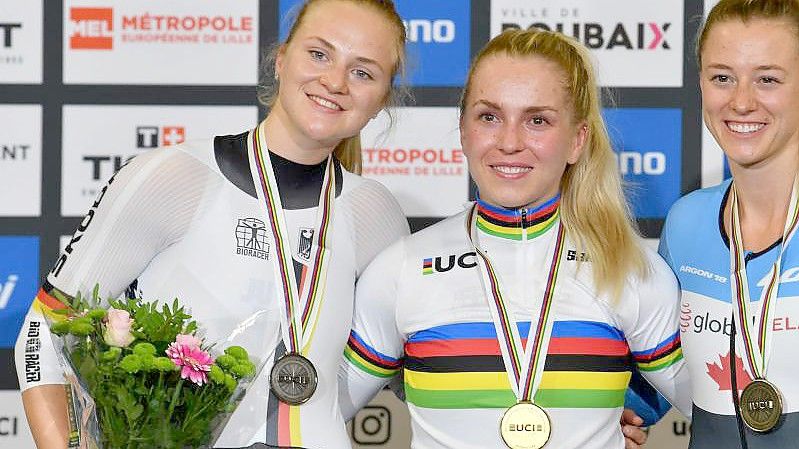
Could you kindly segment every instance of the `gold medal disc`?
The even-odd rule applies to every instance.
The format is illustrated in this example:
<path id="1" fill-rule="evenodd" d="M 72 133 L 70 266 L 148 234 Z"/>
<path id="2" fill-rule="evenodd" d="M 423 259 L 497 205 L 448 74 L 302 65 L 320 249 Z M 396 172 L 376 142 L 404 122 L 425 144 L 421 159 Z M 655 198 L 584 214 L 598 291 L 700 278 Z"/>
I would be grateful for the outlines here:
<path id="1" fill-rule="evenodd" d="M 551 436 L 551 425 L 549 416 L 542 408 L 530 402 L 520 402 L 507 409 L 501 420 L 500 427 L 500 435 L 509 449 L 539 449 L 545 446 Z"/>
<path id="2" fill-rule="evenodd" d="M 763 433 L 769 432 L 775 428 L 780 420 L 782 413 L 782 399 L 780 393 L 774 385 L 764 379 L 756 379 L 744 388 L 740 397 L 740 407 L 741 415 L 745 424 L 752 430 L 756 432 Z"/>

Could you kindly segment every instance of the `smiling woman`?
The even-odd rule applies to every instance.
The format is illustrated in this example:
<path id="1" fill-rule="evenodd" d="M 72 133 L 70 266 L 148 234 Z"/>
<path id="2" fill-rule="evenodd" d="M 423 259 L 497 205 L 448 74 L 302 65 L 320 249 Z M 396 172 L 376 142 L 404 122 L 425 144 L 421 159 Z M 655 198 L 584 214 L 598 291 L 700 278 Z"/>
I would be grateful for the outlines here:
<path id="1" fill-rule="evenodd" d="M 694 192 L 674 204 L 662 231 L 660 252 L 676 272 L 683 287 L 683 307 L 708 322 L 725 323 L 724 327 L 694 326 L 694 332 L 685 332 L 686 361 L 691 372 L 694 409 L 690 447 L 697 449 L 722 447 L 758 449 L 795 446 L 799 433 L 799 383 L 795 382 L 799 363 L 795 356 L 799 335 L 795 332 L 784 332 L 783 319 L 799 312 L 799 292 L 793 283 L 798 259 L 794 236 L 799 218 L 799 19 L 799 2 L 792 0 L 721 0 L 711 11 L 701 32 L 697 47 L 704 122 L 724 152 L 733 177 L 718 185 Z M 710 362 L 719 360 L 722 366 L 710 373 Z M 700 271 L 719 275 L 698 276 Z"/>
<path id="2" fill-rule="evenodd" d="M 461 107 L 461 139 L 470 170 L 479 190 L 479 200 L 465 211 L 398 242 L 376 257 L 358 283 L 353 326 L 340 383 L 342 408 L 349 416 L 401 369 L 412 422 L 414 448 L 562 448 L 601 449 L 626 447 L 619 422 L 633 365 L 683 412 L 690 414 L 689 394 L 677 395 L 687 384 L 677 323 L 678 287 L 668 267 L 633 231 L 608 138 L 600 113 L 599 95 L 587 50 L 571 39 L 552 31 L 506 31 L 493 39 L 478 54 L 469 73 Z"/>
<path id="3" fill-rule="evenodd" d="M 265 442 L 269 447 L 346 448 L 351 447 L 338 405 L 336 373 L 349 331 L 355 282 L 375 254 L 408 232 L 406 219 L 393 197 L 380 184 L 355 175 L 360 169 L 359 133 L 372 117 L 391 102 L 394 82 L 403 67 L 405 30 L 391 0 L 309 0 L 304 4 L 286 42 L 279 46 L 274 59 L 275 89 L 266 99 L 271 111 L 252 131 L 153 150 L 135 158 L 110 180 L 33 303 L 17 345 L 17 367 L 27 415 L 37 444 L 43 448 L 65 447 L 68 431 L 64 380 L 52 342 L 43 338 L 35 379 L 25 374 L 25 335 L 48 324 L 43 317 L 81 293 L 85 298 L 98 283 L 103 297 L 129 296 L 151 301 L 178 298 L 207 332 L 208 344 L 227 338 L 243 317 L 266 317 L 256 351 L 249 354 L 266 364 L 215 444 L 228 448 Z"/>

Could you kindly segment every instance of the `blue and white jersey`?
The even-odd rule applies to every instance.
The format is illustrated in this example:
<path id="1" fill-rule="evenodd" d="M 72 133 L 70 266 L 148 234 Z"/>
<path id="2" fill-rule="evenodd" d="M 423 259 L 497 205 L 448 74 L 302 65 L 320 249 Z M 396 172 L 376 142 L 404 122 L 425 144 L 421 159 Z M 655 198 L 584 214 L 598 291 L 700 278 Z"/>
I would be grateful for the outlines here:
<path id="1" fill-rule="evenodd" d="M 754 378 L 742 357 L 746 357 L 740 333 L 736 329 L 735 360 L 730 360 L 730 336 L 734 325 L 731 302 L 729 241 L 724 228 L 722 215 L 729 193 L 731 181 L 727 180 L 720 185 L 691 193 L 677 202 L 670 211 L 661 236 L 660 252 L 673 269 L 678 278 L 682 292 L 680 324 L 684 354 L 689 367 L 694 405 L 691 444 L 693 449 L 742 447 L 732 399 L 731 364 L 736 367 L 737 389 L 741 390 Z M 759 434 L 746 430 L 748 449 L 799 447 L 799 383 L 796 379 L 799 366 L 795 351 L 799 344 L 799 246 L 795 241 L 786 249 L 783 257 L 778 294 L 772 322 L 767 325 L 773 333 L 771 356 L 766 376 L 782 393 L 784 418 L 780 427 L 770 433 Z M 781 239 L 760 252 L 747 252 L 746 261 L 749 289 L 753 304 L 754 319 L 759 320 L 761 295 L 768 273 L 780 252 Z"/>

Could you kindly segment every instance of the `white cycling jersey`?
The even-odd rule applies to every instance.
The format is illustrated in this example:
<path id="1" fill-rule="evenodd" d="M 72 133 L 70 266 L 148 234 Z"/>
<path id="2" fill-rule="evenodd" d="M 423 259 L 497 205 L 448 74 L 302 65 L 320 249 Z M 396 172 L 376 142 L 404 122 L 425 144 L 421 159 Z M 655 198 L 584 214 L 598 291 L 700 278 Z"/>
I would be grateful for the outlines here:
<path id="1" fill-rule="evenodd" d="M 466 233 L 466 211 L 399 241 L 380 254 L 372 263 L 358 283 L 353 329 L 340 375 L 345 418 L 363 405 L 375 392 L 401 370 L 412 423 L 412 448 L 486 449 L 504 447 L 498 426 L 503 412 L 517 401 L 507 376 L 475 254 Z M 551 416 L 552 435 L 547 447 L 592 449 L 623 448 L 625 443 L 618 423 L 634 362 L 648 380 L 683 412 L 688 412 L 690 401 L 677 326 L 678 286 L 668 266 L 651 250 L 645 249 L 653 273 L 646 279 L 631 278 L 617 304 L 597 293 L 592 276 L 590 259 L 567 240 L 553 302 L 554 323 L 540 386 L 533 400 Z M 477 245 L 488 255 L 499 278 L 502 294 L 525 342 L 531 319 L 539 313 L 559 218 L 557 206 L 524 211 L 509 211 L 478 202 Z"/>
<path id="2" fill-rule="evenodd" d="M 275 247 L 262 200 L 257 199 L 248 152 L 249 132 L 236 136 L 218 136 L 210 142 L 198 142 L 154 150 L 135 158 L 109 181 L 54 266 L 28 314 L 16 345 L 16 362 L 22 391 L 43 384 L 64 383 L 51 340 L 39 332 L 47 326 L 44 316 L 57 302 L 58 295 L 90 294 L 96 283 L 104 297 L 115 298 L 124 293 L 150 301 L 180 299 L 203 329 L 209 342 L 224 340 L 243 319 L 257 316 L 261 352 L 250 355 L 268 362 L 217 442 L 217 447 L 242 446 L 257 442 L 284 447 L 323 448 L 350 448 L 350 444 L 338 404 L 336 374 L 350 327 L 355 281 L 372 258 L 383 248 L 408 233 L 407 222 L 394 198 L 379 183 L 353 175 L 334 163 L 337 189 L 329 240 L 331 246 L 326 288 L 317 327 L 307 355 L 319 372 L 319 385 L 313 397 L 302 406 L 290 407 L 269 394 L 268 377 L 272 362 L 284 351 L 280 335 L 282 307 L 275 295 L 273 265 Z M 278 182 L 298 280 L 308 267 L 318 201 L 325 165 L 301 166 L 271 154 L 271 158 Z M 257 428 L 245 425 L 257 421 Z"/>

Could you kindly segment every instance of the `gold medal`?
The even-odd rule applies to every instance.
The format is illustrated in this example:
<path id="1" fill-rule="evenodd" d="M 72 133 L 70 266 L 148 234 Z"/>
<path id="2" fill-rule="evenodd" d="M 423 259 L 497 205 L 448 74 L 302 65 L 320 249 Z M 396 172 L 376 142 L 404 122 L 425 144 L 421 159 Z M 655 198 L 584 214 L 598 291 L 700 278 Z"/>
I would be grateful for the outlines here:
<path id="1" fill-rule="evenodd" d="M 500 433 L 504 443 L 511 449 L 539 449 L 545 446 L 551 436 L 551 428 L 550 419 L 546 412 L 540 407 L 531 402 L 524 401 L 511 406 L 503 415 L 500 425 Z"/>
<path id="2" fill-rule="evenodd" d="M 780 420 L 782 412 L 782 399 L 780 393 L 774 385 L 764 379 L 756 379 L 748 385 L 742 392 L 740 398 L 740 407 L 741 415 L 745 424 L 752 430 L 756 432 L 763 433 L 770 432 L 776 427 Z"/>

